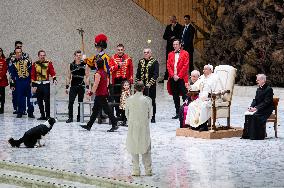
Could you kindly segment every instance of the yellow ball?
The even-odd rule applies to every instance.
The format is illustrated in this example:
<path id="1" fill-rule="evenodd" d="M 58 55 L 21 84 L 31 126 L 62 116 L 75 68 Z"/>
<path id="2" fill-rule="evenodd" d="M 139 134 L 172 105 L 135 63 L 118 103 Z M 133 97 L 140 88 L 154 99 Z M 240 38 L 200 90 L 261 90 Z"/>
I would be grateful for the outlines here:
<path id="1" fill-rule="evenodd" d="M 148 38 L 147 43 L 150 44 L 151 42 L 150 38 L 149 40 Z"/>

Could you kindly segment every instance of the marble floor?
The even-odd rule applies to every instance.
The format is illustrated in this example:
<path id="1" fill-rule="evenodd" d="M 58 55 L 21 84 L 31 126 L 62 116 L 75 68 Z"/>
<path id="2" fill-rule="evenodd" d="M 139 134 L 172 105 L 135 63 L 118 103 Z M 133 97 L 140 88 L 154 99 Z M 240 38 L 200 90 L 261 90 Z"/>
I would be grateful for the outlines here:
<path id="1" fill-rule="evenodd" d="M 227 188 L 234 187 L 284 187 L 284 127 L 279 125 L 279 138 L 274 138 L 272 123 L 267 126 L 268 138 L 262 141 L 243 140 L 239 138 L 231 138 L 216 140 L 208 140 L 175 136 L 175 131 L 179 124 L 178 120 L 170 119 L 174 114 L 174 105 L 171 97 L 163 89 L 163 85 L 158 86 L 156 123 L 151 125 L 153 176 L 131 177 L 131 156 L 127 153 L 125 144 L 127 132 L 127 127 L 120 127 L 117 132 L 109 133 L 105 131 L 111 127 L 107 124 L 94 124 L 93 128 L 89 131 L 82 130 L 76 122 L 67 125 L 63 120 L 67 117 L 60 117 L 61 121 L 56 124 L 46 139 L 46 147 L 32 149 L 20 148 L 12 148 L 6 143 L 9 137 L 19 138 L 28 129 L 40 123 L 39 121 L 25 117 L 19 120 L 13 115 L 9 98 L 8 97 L 5 114 L 0 116 L 0 160 L 7 160 L 80 172 L 91 174 L 98 176 L 114 178 L 136 183 L 145 184 L 163 188 L 169 188 L 178 187 L 182 188 L 203 187 L 223 187 Z M 231 121 L 233 126 L 242 126 L 244 119 L 243 114 L 251 100 L 250 97 L 233 96 L 232 105 L 232 117 Z M 283 98 L 279 108 L 280 122 L 284 121 Z M 35 116 L 39 117 L 37 105 Z M 222 125 L 224 121 L 218 121 Z"/>

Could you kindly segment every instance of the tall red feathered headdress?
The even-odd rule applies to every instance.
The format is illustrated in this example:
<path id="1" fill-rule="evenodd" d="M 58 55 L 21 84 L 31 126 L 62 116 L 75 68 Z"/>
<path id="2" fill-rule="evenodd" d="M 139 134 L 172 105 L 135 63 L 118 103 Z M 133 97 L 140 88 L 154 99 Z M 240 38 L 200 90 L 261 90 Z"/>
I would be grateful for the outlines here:
<path id="1" fill-rule="evenodd" d="M 102 33 L 101 34 L 97 34 L 99 35 L 95 36 L 94 40 L 95 44 L 96 47 L 100 47 L 106 49 L 107 47 L 107 39 L 108 39 L 106 35 Z"/>

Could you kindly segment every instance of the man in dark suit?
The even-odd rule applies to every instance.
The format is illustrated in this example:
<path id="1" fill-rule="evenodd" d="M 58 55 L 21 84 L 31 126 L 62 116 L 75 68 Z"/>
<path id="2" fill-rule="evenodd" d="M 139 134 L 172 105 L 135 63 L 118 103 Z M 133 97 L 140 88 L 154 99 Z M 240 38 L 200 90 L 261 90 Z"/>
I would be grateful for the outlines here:
<path id="1" fill-rule="evenodd" d="M 167 41 L 166 52 L 166 61 L 167 61 L 169 53 L 174 50 L 173 45 L 173 40 L 176 39 L 180 39 L 183 29 L 182 25 L 180 25 L 177 21 L 176 16 L 172 15 L 174 16 L 170 16 L 170 20 L 171 24 L 167 25 L 163 36 L 163 39 Z M 164 76 L 164 80 L 167 80 L 168 78 L 168 73 L 167 68 Z"/>
<path id="2" fill-rule="evenodd" d="M 189 56 L 187 51 L 181 49 L 181 43 L 179 39 L 175 39 L 173 42 L 174 51 L 170 52 L 168 56 L 167 67 L 169 75 L 169 80 L 167 84 L 167 87 L 169 94 L 173 96 L 174 104 L 175 104 L 176 114 L 172 119 L 178 119 L 179 117 L 180 101 L 180 95 L 182 96 L 183 100 L 184 101 L 185 101 L 187 92 L 186 85 L 188 85 L 189 76 L 188 72 L 189 66 Z"/>
<path id="3" fill-rule="evenodd" d="M 193 58 L 194 48 L 193 43 L 195 32 L 196 31 L 192 24 L 191 25 L 190 17 L 189 15 L 185 15 L 184 18 L 185 26 L 183 28 L 181 40 L 182 40 L 183 49 L 187 51 L 189 54 L 189 64 L 190 64 L 189 68 L 189 73 L 194 70 L 193 62 Z"/>
<path id="4" fill-rule="evenodd" d="M 263 74 L 258 74 L 257 77 L 256 81 L 259 87 L 258 88 L 256 92 L 256 95 L 246 113 L 245 120 L 244 129 L 242 137 L 244 139 L 261 140 L 265 138 L 265 125 L 267 120 L 270 116 L 271 115 L 274 108 L 273 103 L 273 89 L 269 86 L 266 83 L 266 76 Z"/>

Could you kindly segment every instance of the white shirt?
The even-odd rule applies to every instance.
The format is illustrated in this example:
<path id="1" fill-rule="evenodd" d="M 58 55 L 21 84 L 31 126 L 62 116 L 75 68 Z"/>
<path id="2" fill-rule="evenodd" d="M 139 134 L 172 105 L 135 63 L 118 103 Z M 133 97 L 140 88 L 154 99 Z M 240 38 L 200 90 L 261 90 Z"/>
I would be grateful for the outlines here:
<path id="1" fill-rule="evenodd" d="M 183 31 L 182 38 L 183 38 L 185 31 L 188 29 L 189 25 L 190 24 L 186 25 L 185 26 Z"/>
<path id="2" fill-rule="evenodd" d="M 174 70 L 174 75 L 177 75 L 177 65 L 179 58 L 180 53 L 179 55 L 179 53 L 175 53 L 175 57 Z"/>

